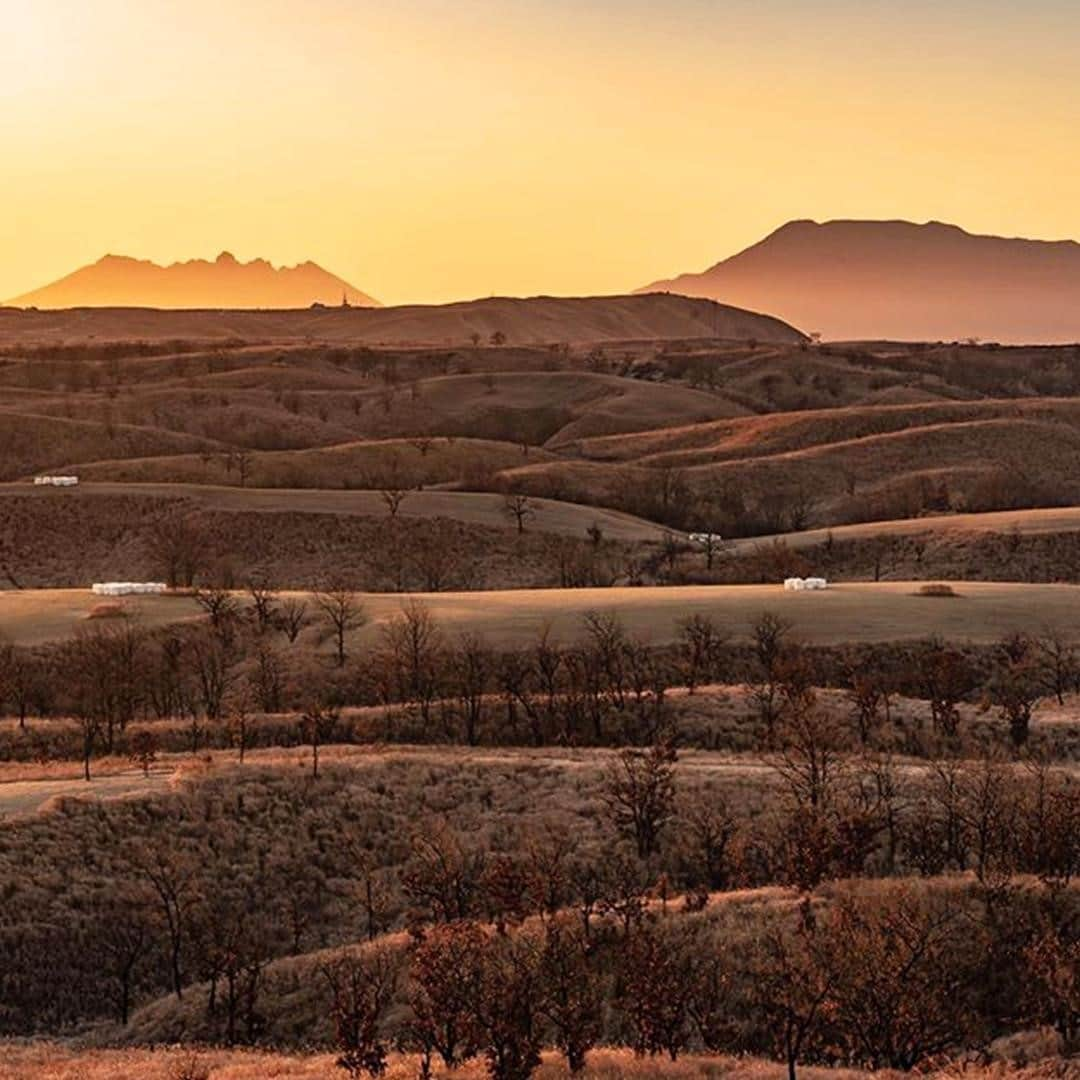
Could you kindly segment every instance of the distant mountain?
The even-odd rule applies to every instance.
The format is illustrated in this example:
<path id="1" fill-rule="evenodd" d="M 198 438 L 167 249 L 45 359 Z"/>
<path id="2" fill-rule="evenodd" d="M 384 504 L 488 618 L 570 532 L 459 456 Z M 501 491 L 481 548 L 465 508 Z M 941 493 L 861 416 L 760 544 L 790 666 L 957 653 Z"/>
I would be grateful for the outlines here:
<path id="1" fill-rule="evenodd" d="M 1072 241 L 1051 242 L 972 235 L 955 226 L 934 222 L 920 225 L 901 221 L 794 221 L 753 246 L 699 274 L 686 274 L 650 285 L 640 292 L 673 292 L 768 311 L 829 339 L 957 340 L 972 337 L 1006 343 L 1055 343 L 1080 341 L 1080 245 Z"/>
<path id="2" fill-rule="evenodd" d="M 793 345 L 804 340 L 804 334 L 778 319 L 705 300 L 671 295 L 640 295 L 584 298 L 494 298 L 442 305 L 389 307 L 374 309 L 330 307 L 296 311 L 136 310 L 120 308 L 102 308 L 52 312 L 0 309 L 0 343 L 33 343 L 93 337 L 97 340 L 185 340 L 206 341 L 234 338 L 263 341 L 314 340 L 328 342 L 405 345 L 469 346 L 474 335 L 486 344 L 494 334 L 502 334 L 509 345 L 715 338 Z"/>
<path id="3" fill-rule="evenodd" d="M 54 309 L 78 307 L 143 307 L 173 309 L 199 309 L 306 308 L 315 303 L 334 305 L 378 306 L 378 302 L 310 261 L 297 266 L 277 268 L 261 258 L 243 264 L 225 251 L 215 261 L 193 260 L 164 266 L 127 257 L 110 255 L 55 282 L 7 302 L 12 306 Z"/>

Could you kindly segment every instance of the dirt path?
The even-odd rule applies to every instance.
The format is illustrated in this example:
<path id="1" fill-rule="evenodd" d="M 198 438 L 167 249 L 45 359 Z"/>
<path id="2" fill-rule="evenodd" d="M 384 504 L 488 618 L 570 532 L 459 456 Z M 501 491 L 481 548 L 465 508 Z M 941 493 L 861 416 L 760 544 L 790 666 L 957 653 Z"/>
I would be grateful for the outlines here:
<path id="1" fill-rule="evenodd" d="M 146 776 L 139 770 L 93 778 L 88 782 L 80 778 L 8 781 L 0 783 L 0 819 L 9 818 L 40 812 L 49 808 L 54 800 L 68 797 L 93 800 L 102 800 L 144 795 L 167 787 L 174 774 L 172 768 L 154 768 Z"/>

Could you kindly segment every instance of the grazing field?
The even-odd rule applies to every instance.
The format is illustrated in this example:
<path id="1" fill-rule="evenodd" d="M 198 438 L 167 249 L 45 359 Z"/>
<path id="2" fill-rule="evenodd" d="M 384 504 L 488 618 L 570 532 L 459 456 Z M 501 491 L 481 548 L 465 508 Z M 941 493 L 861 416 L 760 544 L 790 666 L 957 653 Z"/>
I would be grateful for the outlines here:
<path id="1" fill-rule="evenodd" d="M 808 644 L 910 640 L 934 636 L 975 643 L 991 643 L 1016 630 L 1033 634 L 1049 628 L 1080 639 L 1075 613 L 1080 597 L 1080 586 L 971 582 L 955 582 L 953 598 L 919 596 L 919 582 L 841 583 L 824 592 L 788 593 L 780 585 L 635 587 L 491 591 L 475 593 L 356 594 L 369 621 L 356 635 L 359 642 L 375 638 L 379 627 L 396 616 L 409 601 L 420 601 L 446 631 L 482 634 L 494 644 L 517 646 L 531 643 L 545 626 L 564 641 L 581 633 L 581 619 L 588 612 L 614 612 L 628 630 L 655 645 L 672 641 L 680 622 L 692 615 L 707 615 L 738 638 L 747 638 L 754 620 L 764 611 L 773 611 L 792 623 L 796 635 Z M 64 637 L 86 623 L 89 612 L 101 601 L 87 590 L 61 589 L 0 592 L 0 632 L 19 644 L 36 644 Z M 126 597 L 123 604 L 143 625 L 154 626 L 197 617 L 198 605 L 188 596 Z"/>

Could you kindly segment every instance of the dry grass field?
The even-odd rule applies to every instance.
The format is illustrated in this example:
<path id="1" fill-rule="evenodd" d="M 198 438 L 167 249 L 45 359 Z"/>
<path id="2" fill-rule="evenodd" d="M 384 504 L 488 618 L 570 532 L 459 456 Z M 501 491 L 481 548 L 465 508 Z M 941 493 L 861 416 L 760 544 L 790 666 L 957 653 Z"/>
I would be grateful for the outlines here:
<path id="1" fill-rule="evenodd" d="M 681 620 L 696 614 L 707 615 L 739 639 L 745 639 L 754 620 L 765 611 L 773 611 L 791 622 L 795 634 L 808 644 L 913 640 L 935 636 L 963 642 L 991 643 L 1016 630 L 1033 634 L 1052 628 L 1071 638 L 1080 637 L 1075 615 L 1080 586 L 974 582 L 954 583 L 955 596 L 943 599 L 919 595 L 919 582 L 843 583 L 822 592 L 788 593 L 779 585 L 633 587 L 491 591 L 470 593 L 357 594 L 369 621 L 356 635 L 358 645 L 376 636 L 380 626 L 397 615 L 410 600 L 422 603 L 440 625 L 451 632 L 476 633 L 507 647 L 530 644 L 545 626 L 558 638 L 569 640 L 581 632 L 581 618 L 590 611 L 616 614 L 628 630 L 654 645 L 671 641 Z M 99 599 L 85 589 L 0 591 L 0 629 L 6 638 L 21 644 L 37 644 L 67 636 L 83 624 Z M 199 616 L 198 606 L 187 596 L 127 597 L 123 604 L 143 625 L 156 626 Z"/>
<path id="2" fill-rule="evenodd" d="M 797 532 L 734 540 L 729 542 L 728 550 L 735 553 L 745 553 L 779 540 L 792 549 L 815 548 L 831 539 L 836 542 L 870 540 L 885 537 L 901 537 L 932 533 L 943 538 L 953 535 L 988 533 L 1009 536 L 1028 536 L 1051 535 L 1080 531 L 1080 507 L 1052 508 L 930 515 L 916 518 L 881 521 L 804 530 Z"/>
<path id="3" fill-rule="evenodd" d="M 279 513 L 387 519 L 388 509 L 379 491 L 351 491 L 321 488 L 245 488 L 204 484 L 134 483 L 91 482 L 73 490 L 54 491 L 21 484 L 0 485 L 0 500 L 7 497 L 48 500 L 91 516 L 99 513 L 93 501 L 111 497 L 183 501 L 185 508 L 198 508 L 229 513 Z M 608 538 L 631 541 L 655 541 L 661 539 L 665 530 L 657 524 L 617 511 L 539 498 L 529 521 L 530 530 L 583 537 L 591 524 L 598 524 Z M 445 518 L 488 527 L 508 528 L 503 498 L 496 493 L 426 490 L 405 492 L 398 511 L 402 518 Z"/>
<path id="4" fill-rule="evenodd" d="M 218 1050 L 81 1050 L 60 1044 L 9 1044 L 0 1044 L 0 1080 L 177 1080 L 191 1076 L 203 1080 L 338 1080 L 342 1075 L 331 1055 L 276 1054 Z M 641 1060 L 623 1050 L 600 1050 L 593 1053 L 585 1070 L 577 1074 L 583 1080 L 646 1080 L 651 1077 L 678 1080 L 780 1080 L 787 1074 L 779 1063 L 748 1059 L 688 1055 L 673 1063 L 653 1059 Z M 903 1074 L 887 1071 L 866 1072 L 848 1069 L 806 1068 L 799 1073 L 806 1080 L 893 1080 Z M 987 1071 L 972 1069 L 948 1075 L 976 1080 L 1035 1080 L 1056 1075 L 1048 1071 L 1032 1070 Z M 419 1063 L 414 1056 L 391 1055 L 385 1080 L 414 1080 Z M 454 1070 L 435 1069 L 434 1076 L 448 1080 L 479 1080 L 488 1074 L 477 1062 Z M 562 1063 L 549 1053 L 535 1075 L 538 1080 L 560 1080 L 570 1075 Z"/>

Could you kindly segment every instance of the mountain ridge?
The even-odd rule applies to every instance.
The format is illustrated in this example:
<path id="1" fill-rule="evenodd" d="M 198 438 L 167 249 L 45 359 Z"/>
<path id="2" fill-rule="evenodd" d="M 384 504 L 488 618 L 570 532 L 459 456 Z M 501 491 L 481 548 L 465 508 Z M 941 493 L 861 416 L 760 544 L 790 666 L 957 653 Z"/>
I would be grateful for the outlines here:
<path id="1" fill-rule="evenodd" d="M 831 339 L 959 340 L 973 337 L 1010 343 L 1071 343 L 1080 340 L 1080 244 L 1072 240 L 1034 240 L 973 233 L 951 223 L 841 219 L 823 222 L 800 219 L 786 223 L 756 243 L 698 273 L 687 273 L 654 282 L 638 292 L 671 292 L 765 310 Z"/>
<path id="2" fill-rule="evenodd" d="M 81 307 L 147 307 L 167 309 L 219 309 L 305 308 L 317 303 L 325 305 L 343 304 L 367 307 L 380 306 L 375 299 L 310 260 L 291 266 L 276 267 L 263 257 L 243 262 L 224 250 L 214 260 L 194 259 L 164 264 L 124 255 L 109 254 L 48 284 L 7 301 L 8 306 L 45 308 L 51 310 Z"/>

